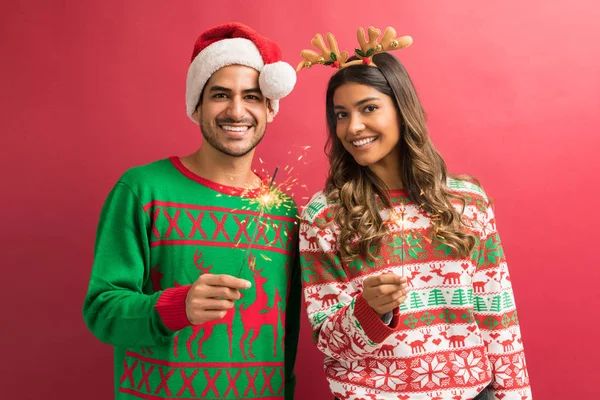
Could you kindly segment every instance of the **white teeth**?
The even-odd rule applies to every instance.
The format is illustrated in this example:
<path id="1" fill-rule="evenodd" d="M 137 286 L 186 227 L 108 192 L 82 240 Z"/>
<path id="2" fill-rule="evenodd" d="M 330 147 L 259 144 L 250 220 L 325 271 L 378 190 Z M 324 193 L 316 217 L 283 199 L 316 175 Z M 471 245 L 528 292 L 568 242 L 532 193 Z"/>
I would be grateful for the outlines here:
<path id="1" fill-rule="evenodd" d="M 222 129 L 227 131 L 238 132 L 243 132 L 249 129 L 249 127 L 247 126 L 221 126 Z"/>
<path id="2" fill-rule="evenodd" d="M 351 143 L 356 147 L 360 147 L 368 144 L 371 143 L 376 140 L 376 137 L 370 137 L 372 138 L 368 138 L 356 141 L 352 141 Z"/>

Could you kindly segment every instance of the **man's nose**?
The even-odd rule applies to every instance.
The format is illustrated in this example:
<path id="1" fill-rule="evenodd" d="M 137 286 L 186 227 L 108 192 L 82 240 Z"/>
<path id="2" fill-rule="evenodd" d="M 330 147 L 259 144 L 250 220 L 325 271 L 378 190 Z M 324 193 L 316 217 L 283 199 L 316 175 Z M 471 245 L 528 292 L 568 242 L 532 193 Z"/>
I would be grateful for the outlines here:
<path id="1" fill-rule="evenodd" d="M 245 109 L 243 103 L 241 99 L 233 98 L 231 101 L 227 110 L 228 116 L 237 121 L 237 120 L 241 120 L 245 115 Z"/>

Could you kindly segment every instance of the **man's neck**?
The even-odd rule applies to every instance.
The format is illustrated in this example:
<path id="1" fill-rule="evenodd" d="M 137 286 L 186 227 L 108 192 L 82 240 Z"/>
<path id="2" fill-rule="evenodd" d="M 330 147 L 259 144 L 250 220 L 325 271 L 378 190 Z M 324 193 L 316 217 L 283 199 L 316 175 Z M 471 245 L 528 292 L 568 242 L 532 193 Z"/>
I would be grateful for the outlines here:
<path id="1" fill-rule="evenodd" d="M 203 144 L 199 150 L 192 154 L 181 158 L 183 165 L 196 174 L 210 181 L 229 186 L 244 188 L 257 188 L 260 184 L 260 179 L 252 172 L 251 168 L 254 152 L 254 150 L 243 156 L 239 157 L 228 156 L 213 148 L 209 145 Z"/>

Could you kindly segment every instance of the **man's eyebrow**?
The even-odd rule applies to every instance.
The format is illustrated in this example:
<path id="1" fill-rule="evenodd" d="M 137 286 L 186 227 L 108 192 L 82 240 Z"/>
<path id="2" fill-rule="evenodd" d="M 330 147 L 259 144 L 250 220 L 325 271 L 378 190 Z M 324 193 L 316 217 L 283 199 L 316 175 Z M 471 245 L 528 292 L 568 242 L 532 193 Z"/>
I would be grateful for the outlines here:
<path id="1" fill-rule="evenodd" d="M 222 92 L 231 93 L 232 91 L 233 90 L 222 86 L 214 85 L 216 86 L 212 86 L 209 90 L 211 92 Z M 243 91 L 242 93 L 245 94 L 258 94 L 262 95 L 260 88 L 256 87 L 252 88 L 250 88 Z"/>
<path id="2" fill-rule="evenodd" d="M 212 86 L 209 91 L 212 92 L 231 92 L 231 89 L 220 86 Z"/>
<path id="3" fill-rule="evenodd" d="M 244 90 L 243 93 L 246 94 L 253 93 L 262 95 L 260 88 L 256 87 L 257 88 L 252 88 Z"/>

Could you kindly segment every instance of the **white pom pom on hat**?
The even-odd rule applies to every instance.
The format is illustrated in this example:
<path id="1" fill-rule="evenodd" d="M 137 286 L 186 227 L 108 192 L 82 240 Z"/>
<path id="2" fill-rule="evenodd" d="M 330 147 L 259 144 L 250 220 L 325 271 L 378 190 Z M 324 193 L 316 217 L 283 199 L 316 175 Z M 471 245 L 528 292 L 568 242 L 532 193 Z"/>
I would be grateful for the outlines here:
<path id="1" fill-rule="evenodd" d="M 262 92 L 271 102 L 271 106 L 276 114 L 279 107 L 279 101 L 291 92 L 296 82 L 296 72 L 291 66 L 281 60 L 281 52 L 278 46 L 272 41 L 260 35 L 248 26 L 238 23 L 228 23 L 211 28 L 200 35 L 195 44 L 191 64 L 188 70 L 186 86 L 186 108 L 187 114 L 194 122 L 199 123 L 192 116 L 199 101 L 200 95 L 211 75 L 221 68 L 230 65 L 244 65 L 256 69 L 259 73 L 259 86 Z"/>
<path id="2" fill-rule="evenodd" d="M 270 99 L 280 99 L 288 95 L 292 90 L 296 82 L 296 71 L 287 63 L 279 61 L 274 63 L 264 65 L 259 77 L 259 84 L 264 95 Z"/>

